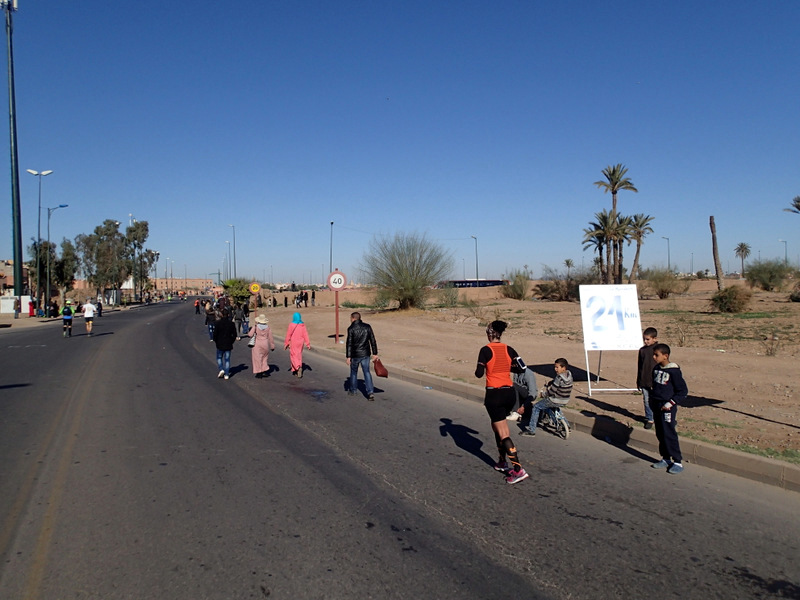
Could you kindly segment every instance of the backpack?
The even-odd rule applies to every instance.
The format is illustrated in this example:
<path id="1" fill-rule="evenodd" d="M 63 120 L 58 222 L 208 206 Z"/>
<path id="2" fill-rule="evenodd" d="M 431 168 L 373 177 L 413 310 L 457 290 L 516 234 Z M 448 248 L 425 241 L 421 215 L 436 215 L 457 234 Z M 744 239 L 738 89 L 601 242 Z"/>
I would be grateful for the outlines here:
<path id="1" fill-rule="evenodd" d="M 71 307 L 67 306 L 65 306 L 62 311 L 62 316 L 68 317 L 66 316 L 72 316 L 72 311 Z"/>

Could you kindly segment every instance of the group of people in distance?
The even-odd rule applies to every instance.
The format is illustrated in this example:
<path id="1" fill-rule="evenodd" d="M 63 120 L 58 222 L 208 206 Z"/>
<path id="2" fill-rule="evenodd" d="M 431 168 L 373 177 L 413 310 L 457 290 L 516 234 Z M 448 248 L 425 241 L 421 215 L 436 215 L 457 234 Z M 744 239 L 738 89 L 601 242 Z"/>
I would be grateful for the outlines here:
<path id="1" fill-rule="evenodd" d="M 230 379 L 230 362 L 233 345 L 243 335 L 250 338 L 252 368 L 255 378 L 262 379 L 270 376 L 269 353 L 275 350 L 275 341 L 266 314 L 258 314 L 255 319 L 255 326 L 250 328 L 245 320 L 241 326 L 235 316 L 241 308 L 236 304 L 232 313 L 228 299 L 220 299 L 215 305 L 208 301 L 205 306 L 205 316 L 210 340 L 216 344 L 217 378 Z M 348 394 L 355 395 L 358 391 L 358 369 L 361 368 L 364 377 L 366 397 L 370 401 L 374 401 L 374 388 L 370 368 L 370 360 L 378 359 L 378 348 L 372 327 L 362 321 L 360 313 L 351 313 L 351 323 L 347 330 L 346 347 L 346 361 L 350 369 L 348 384 Z M 288 326 L 284 342 L 284 349 L 289 351 L 292 376 L 302 379 L 304 370 L 303 349 L 311 349 L 308 331 L 300 312 L 295 312 Z M 199 304 L 195 304 L 196 312 L 199 315 Z"/>
<path id="2" fill-rule="evenodd" d="M 510 436 L 508 420 L 520 420 L 521 436 L 534 436 L 539 416 L 543 409 L 561 407 L 568 403 L 573 388 L 573 379 L 567 359 L 557 358 L 554 362 L 555 377 L 538 392 L 535 376 L 513 348 L 501 342 L 501 337 L 507 326 L 507 322 L 495 320 L 486 327 L 488 343 L 480 349 L 475 374 L 479 379 L 484 377 L 486 386 L 484 404 L 490 418 L 499 457 L 493 468 L 503 473 L 508 484 L 515 484 L 529 477 L 519 459 L 517 449 Z M 646 418 L 645 429 L 655 428 L 661 460 L 651 465 L 654 469 L 666 469 L 669 474 L 677 474 L 683 471 L 682 458 L 676 427 L 677 405 L 688 396 L 688 389 L 679 366 L 671 361 L 669 345 L 657 343 L 657 330 L 648 327 L 643 333 L 644 344 L 638 354 L 637 387 L 642 391 Z M 515 411 L 518 395 L 522 401 Z"/>

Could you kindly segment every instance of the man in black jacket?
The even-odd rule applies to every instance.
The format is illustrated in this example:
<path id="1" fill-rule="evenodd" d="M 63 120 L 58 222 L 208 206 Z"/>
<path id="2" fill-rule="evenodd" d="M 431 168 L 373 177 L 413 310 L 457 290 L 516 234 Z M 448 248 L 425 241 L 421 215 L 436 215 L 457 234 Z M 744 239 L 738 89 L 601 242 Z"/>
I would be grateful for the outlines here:
<path id="1" fill-rule="evenodd" d="M 232 321 L 229 309 L 227 307 L 222 310 L 222 317 L 214 323 L 213 339 L 217 349 L 217 362 L 219 370 L 218 377 L 229 380 L 231 351 L 237 338 L 237 334 L 236 327 Z"/>
<path id="2" fill-rule="evenodd" d="M 370 358 L 378 358 L 378 351 L 376 342 L 371 325 L 362 322 L 360 313 L 354 311 L 351 315 L 351 324 L 348 328 L 346 342 L 346 362 L 350 367 L 349 394 L 354 396 L 358 388 L 358 368 L 360 364 L 363 373 L 368 400 L 374 401 L 374 389 L 370 369 Z"/>

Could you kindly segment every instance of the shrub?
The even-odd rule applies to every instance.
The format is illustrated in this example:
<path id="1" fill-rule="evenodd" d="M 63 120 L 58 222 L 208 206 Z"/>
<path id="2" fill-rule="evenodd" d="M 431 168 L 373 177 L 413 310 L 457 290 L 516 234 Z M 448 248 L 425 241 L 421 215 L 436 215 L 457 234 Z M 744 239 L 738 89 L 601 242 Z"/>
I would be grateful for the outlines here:
<path id="1" fill-rule="evenodd" d="M 795 286 L 789 297 L 790 301 L 795 302 L 800 302 L 800 283 L 799 283 L 795 285 Z"/>
<path id="2" fill-rule="evenodd" d="M 710 300 L 711 307 L 722 313 L 739 313 L 745 311 L 752 297 L 752 291 L 739 286 L 731 286 L 721 290 L 714 294 Z"/>
<path id="3" fill-rule="evenodd" d="M 536 293 L 541 299 L 555 301 L 571 301 L 576 300 L 579 296 L 579 285 L 594 284 L 599 282 L 599 275 L 597 271 L 592 269 L 588 270 L 582 269 L 573 271 L 573 276 L 566 278 L 562 273 L 544 265 L 542 278 L 544 281 L 536 286 Z"/>
<path id="4" fill-rule="evenodd" d="M 510 283 L 504 284 L 501 288 L 501 292 L 504 297 L 525 301 L 528 296 L 529 290 L 529 279 L 527 273 L 519 270 L 515 270 L 510 273 L 509 276 Z"/>
<path id="5" fill-rule="evenodd" d="M 680 281 L 677 276 L 673 271 L 661 268 L 645 270 L 640 277 L 647 282 L 648 289 L 652 290 L 659 299 L 667 299 L 671 294 L 681 293 L 685 293 L 690 285 L 691 281 Z"/>
<path id="6" fill-rule="evenodd" d="M 453 307 L 457 306 L 459 299 L 459 290 L 454 286 L 450 285 L 442 289 L 440 293 L 440 301 L 443 306 L 448 307 Z"/>
<path id="7" fill-rule="evenodd" d="M 770 291 L 781 288 L 785 280 L 792 270 L 783 262 L 778 260 L 759 260 L 750 264 L 745 275 L 746 280 L 751 287 L 757 287 L 765 291 Z"/>

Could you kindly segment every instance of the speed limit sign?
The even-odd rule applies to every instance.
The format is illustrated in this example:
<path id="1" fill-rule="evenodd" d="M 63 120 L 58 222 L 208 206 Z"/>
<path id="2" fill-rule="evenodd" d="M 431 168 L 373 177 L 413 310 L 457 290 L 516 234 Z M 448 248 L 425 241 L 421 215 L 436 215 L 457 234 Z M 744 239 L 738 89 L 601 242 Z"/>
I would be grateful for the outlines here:
<path id="1" fill-rule="evenodd" d="M 254 282 L 250 284 L 249 289 L 252 294 L 258 294 L 261 288 L 259 284 L 255 282 Z"/>
<path id="2" fill-rule="evenodd" d="M 345 274 L 336 270 L 329 275 L 328 280 L 328 287 L 333 290 L 338 291 L 342 289 L 346 286 L 347 280 Z"/>

